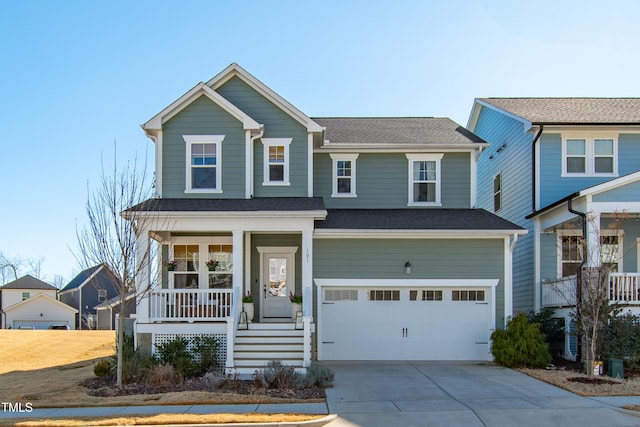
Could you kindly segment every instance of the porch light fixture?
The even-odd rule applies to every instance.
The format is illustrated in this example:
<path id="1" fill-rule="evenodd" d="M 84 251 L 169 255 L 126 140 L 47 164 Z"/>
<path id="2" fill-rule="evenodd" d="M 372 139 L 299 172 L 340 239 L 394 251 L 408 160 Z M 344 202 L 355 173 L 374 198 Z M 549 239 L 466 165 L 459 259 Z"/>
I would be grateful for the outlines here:
<path id="1" fill-rule="evenodd" d="M 410 261 L 406 261 L 404 265 L 405 273 L 407 274 L 411 274 L 412 269 L 412 265 L 411 265 Z"/>

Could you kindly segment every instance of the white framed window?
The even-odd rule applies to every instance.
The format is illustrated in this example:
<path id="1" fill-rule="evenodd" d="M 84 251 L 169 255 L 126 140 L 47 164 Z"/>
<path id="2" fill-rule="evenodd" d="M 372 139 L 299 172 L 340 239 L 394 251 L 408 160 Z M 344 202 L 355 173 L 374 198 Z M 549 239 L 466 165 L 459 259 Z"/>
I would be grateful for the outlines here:
<path id="1" fill-rule="evenodd" d="M 408 160 L 409 180 L 409 187 L 408 191 L 409 195 L 408 206 L 441 206 L 441 160 L 444 154 L 405 154 Z"/>
<path id="2" fill-rule="evenodd" d="M 102 302 L 106 301 L 107 293 L 108 292 L 104 289 L 99 289 L 98 292 L 98 302 Z"/>
<path id="3" fill-rule="evenodd" d="M 222 175 L 221 146 L 225 136 L 223 135 L 183 135 L 186 145 L 186 166 L 185 193 L 222 193 L 221 179 Z"/>
<path id="4" fill-rule="evenodd" d="M 566 230 L 558 232 L 558 278 L 576 275 L 578 268 L 584 259 L 584 255 L 585 243 L 580 230 Z M 623 233 L 612 230 L 601 230 L 600 235 L 600 263 L 609 267 L 611 272 L 615 272 L 622 271 L 622 265 L 623 255 L 622 251 L 623 245 Z"/>
<path id="5" fill-rule="evenodd" d="M 169 273 L 169 288 L 178 289 L 199 289 L 232 288 L 232 273 L 233 267 L 232 260 L 233 250 L 231 238 L 223 237 L 217 237 L 213 239 L 183 238 L 176 239 L 170 247 L 168 255 L 170 260 L 175 262 L 175 269 Z"/>
<path id="6" fill-rule="evenodd" d="M 30 292 L 22 292 L 22 301 L 26 300 L 30 298 Z"/>
<path id="7" fill-rule="evenodd" d="M 564 137 L 562 147 L 563 164 L 562 167 L 562 176 L 618 176 L 617 163 L 617 139 L 613 137 L 606 137 Z"/>
<path id="8" fill-rule="evenodd" d="M 502 207 L 501 205 L 502 199 L 501 195 L 502 191 L 502 183 L 501 172 L 494 177 L 493 184 L 493 200 L 494 212 L 498 212 Z"/>
<path id="9" fill-rule="evenodd" d="M 290 185 L 289 178 L 289 148 L 292 138 L 262 138 L 264 149 L 263 185 Z"/>
<path id="10" fill-rule="evenodd" d="M 332 197 L 356 197 L 356 160 L 359 155 L 357 154 L 336 154 L 332 153 L 330 156 L 332 160 Z"/>

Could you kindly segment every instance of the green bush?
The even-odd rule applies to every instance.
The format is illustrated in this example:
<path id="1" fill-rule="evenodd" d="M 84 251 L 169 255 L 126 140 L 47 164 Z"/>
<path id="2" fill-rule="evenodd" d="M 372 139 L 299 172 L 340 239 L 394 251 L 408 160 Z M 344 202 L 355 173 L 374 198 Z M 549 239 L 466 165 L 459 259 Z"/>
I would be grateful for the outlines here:
<path id="1" fill-rule="evenodd" d="M 98 377 L 103 377 L 108 376 L 113 374 L 114 370 L 114 366 L 111 360 L 107 359 L 102 359 L 95 364 L 93 368 L 94 374 Z"/>
<path id="2" fill-rule="evenodd" d="M 605 360 L 613 358 L 618 359 L 623 359 L 625 364 L 632 369 L 640 368 L 640 317 L 631 313 L 620 314 L 615 312 L 610 318 L 600 346 L 601 359 Z"/>
<path id="3" fill-rule="evenodd" d="M 564 319 L 558 318 L 554 318 L 555 310 L 550 308 L 542 308 L 538 313 L 530 312 L 526 315 L 529 323 L 536 323 L 540 325 L 540 331 L 544 334 L 552 355 L 562 355 L 564 351 L 565 341 Z"/>
<path id="4" fill-rule="evenodd" d="M 318 362 L 311 362 L 310 366 L 307 368 L 306 373 L 302 381 L 305 387 L 309 388 L 314 387 L 332 387 L 335 376 L 334 371 L 328 367 Z"/>
<path id="5" fill-rule="evenodd" d="M 160 365 L 171 365 L 185 378 L 189 378 L 195 376 L 199 370 L 199 366 L 193 359 L 192 354 L 187 350 L 190 343 L 188 339 L 179 336 L 174 339 L 156 346 L 156 352 L 155 356 Z"/>
<path id="6" fill-rule="evenodd" d="M 217 354 L 219 346 L 219 341 L 216 337 L 196 336 L 193 340 L 193 352 L 196 359 L 197 357 L 199 364 L 199 373 L 203 374 L 207 372 L 215 370 L 218 366 Z"/>
<path id="7" fill-rule="evenodd" d="M 551 357 L 549 353 L 549 348 L 544 335 L 540 330 L 540 325 L 536 323 L 530 323 L 524 313 L 520 313 L 509 321 L 505 330 L 495 330 L 491 336 L 492 342 L 492 353 L 496 363 L 509 367 L 529 367 L 534 368 L 547 366 L 551 361 Z"/>
<path id="8" fill-rule="evenodd" d="M 302 383 L 302 375 L 298 374 L 293 367 L 283 365 L 281 361 L 274 360 L 269 362 L 268 362 L 262 372 L 262 379 L 266 388 L 277 389 L 285 389 L 290 390 L 299 388 Z"/>

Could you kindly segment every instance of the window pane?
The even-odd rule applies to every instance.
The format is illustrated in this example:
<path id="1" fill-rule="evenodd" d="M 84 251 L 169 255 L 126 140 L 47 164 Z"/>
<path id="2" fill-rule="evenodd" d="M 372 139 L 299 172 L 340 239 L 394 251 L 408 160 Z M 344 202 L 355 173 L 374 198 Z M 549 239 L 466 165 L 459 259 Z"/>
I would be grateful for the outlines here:
<path id="1" fill-rule="evenodd" d="M 567 139 L 566 143 L 567 149 L 567 155 L 586 155 L 586 143 L 584 139 Z"/>
<path id="2" fill-rule="evenodd" d="M 284 163 L 284 146 L 269 146 L 269 163 Z"/>
<path id="3" fill-rule="evenodd" d="M 270 165 L 269 168 L 269 181 L 284 181 L 284 165 Z"/>
<path id="4" fill-rule="evenodd" d="M 215 144 L 211 143 L 206 144 L 192 144 L 191 149 L 191 165 L 195 166 L 210 165 L 216 165 Z"/>
<path id="5" fill-rule="evenodd" d="M 338 161 L 337 164 L 337 176 L 340 177 L 350 177 L 351 175 L 351 161 Z"/>
<path id="6" fill-rule="evenodd" d="M 192 170 L 192 188 L 197 189 L 216 189 L 216 171 L 215 167 L 199 168 L 194 167 Z"/>
<path id="7" fill-rule="evenodd" d="M 585 171 L 585 158 L 579 157 L 568 157 L 567 160 L 567 172 L 572 173 L 584 173 Z"/>
<path id="8" fill-rule="evenodd" d="M 613 173 L 613 158 L 611 157 L 596 157 L 595 160 L 595 172 L 598 173 Z"/>
<path id="9" fill-rule="evenodd" d="M 351 179 L 349 178 L 338 178 L 337 181 L 337 189 L 338 193 L 351 193 Z"/>
<path id="10" fill-rule="evenodd" d="M 594 139 L 595 149 L 595 155 L 598 156 L 613 156 L 613 140 L 609 139 Z"/>
<path id="11" fill-rule="evenodd" d="M 436 187 L 435 183 L 415 183 L 413 187 L 414 193 L 414 202 L 435 202 L 436 198 L 435 197 L 435 191 Z"/>

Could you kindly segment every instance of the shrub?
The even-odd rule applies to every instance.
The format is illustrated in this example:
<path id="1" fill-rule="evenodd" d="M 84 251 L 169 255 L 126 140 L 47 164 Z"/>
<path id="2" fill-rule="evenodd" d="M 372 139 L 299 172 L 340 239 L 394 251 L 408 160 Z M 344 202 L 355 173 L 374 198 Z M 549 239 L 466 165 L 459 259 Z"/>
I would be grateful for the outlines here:
<path id="1" fill-rule="evenodd" d="M 335 376 L 334 371 L 328 367 L 318 362 L 311 362 L 302 381 L 305 387 L 309 388 L 314 387 L 332 387 Z"/>
<path id="2" fill-rule="evenodd" d="M 195 357 L 199 362 L 199 373 L 203 374 L 209 371 L 216 369 L 218 365 L 217 354 L 219 346 L 219 340 L 213 337 L 197 336 L 193 340 L 193 352 Z"/>
<path id="3" fill-rule="evenodd" d="M 166 387 L 173 384 L 181 384 L 184 382 L 184 378 L 181 373 L 176 370 L 172 365 L 168 364 L 158 365 L 153 367 L 147 372 L 146 379 L 149 384 L 156 387 Z"/>
<path id="4" fill-rule="evenodd" d="M 565 340 L 564 319 L 553 318 L 555 311 L 550 308 L 542 308 L 538 313 L 530 312 L 526 315 L 529 323 L 536 323 L 540 325 L 540 330 L 545 336 L 546 342 L 548 343 L 550 351 L 552 355 L 560 355 L 564 352 Z"/>
<path id="5" fill-rule="evenodd" d="M 300 374 L 296 373 L 294 368 L 290 366 L 284 366 L 281 361 L 274 360 L 267 363 L 262 372 L 262 379 L 266 387 L 266 388 L 277 389 L 295 389 L 299 387 L 302 382 Z"/>
<path id="6" fill-rule="evenodd" d="M 615 312 L 609 320 L 606 331 L 603 335 L 600 351 L 602 359 L 612 359 L 610 358 L 622 359 L 629 368 L 636 369 L 640 367 L 640 317 L 631 313 L 620 314 Z"/>
<path id="7" fill-rule="evenodd" d="M 114 366 L 111 360 L 107 359 L 102 359 L 95 364 L 93 368 L 94 374 L 98 377 L 103 377 L 108 376 L 113 374 L 114 370 Z"/>
<path id="8" fill-rule="evenodd" d="M 156 358 L 161 365 L 171 364 L 184 378 L 194 377 L 199 371 L 199 366 L 193 359 L 192 355 L 188 350 L 189 340 L 183 337 L 178 336 L 174 340 L 166 342 L 156 346 Z"/>
<path id="9" fill-rule="evenodd" d="M 535 323 L 530 323 L 524 313 L 520 313 L 509 321 L 505 330 L 495 330 L 491 336 L 492 342 L 492 353 L 496 362 L 501 365 L 509 367 L 529 367 L 534 368 L 547 366 L 551 361 L 551 357 L 549 353 L 549 348 L 544 335 L 540 330 L 539 324 Z"/>

